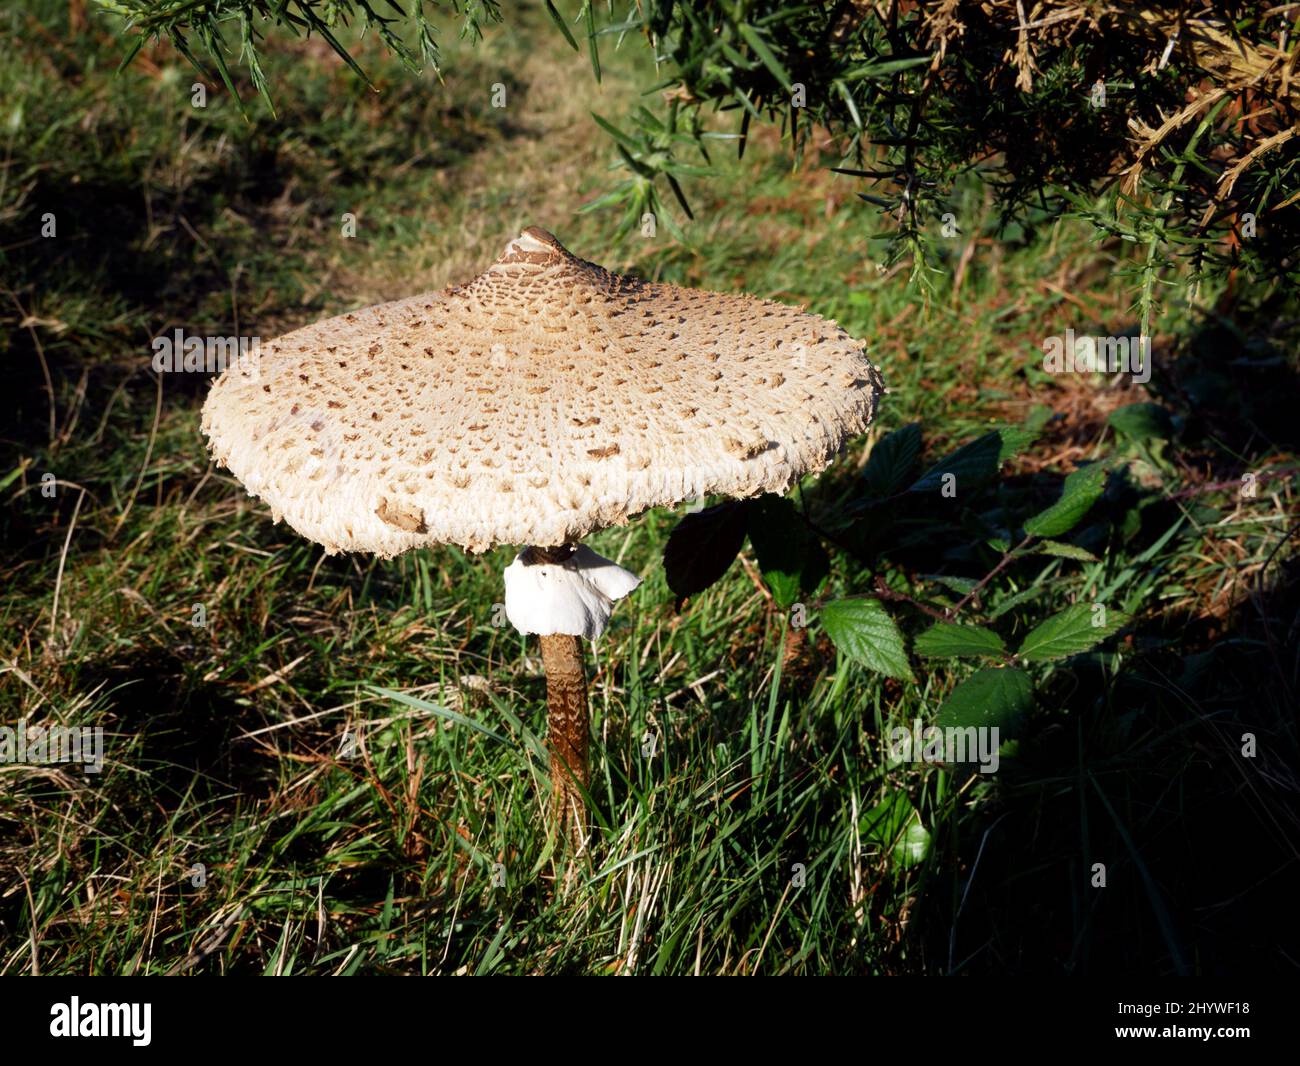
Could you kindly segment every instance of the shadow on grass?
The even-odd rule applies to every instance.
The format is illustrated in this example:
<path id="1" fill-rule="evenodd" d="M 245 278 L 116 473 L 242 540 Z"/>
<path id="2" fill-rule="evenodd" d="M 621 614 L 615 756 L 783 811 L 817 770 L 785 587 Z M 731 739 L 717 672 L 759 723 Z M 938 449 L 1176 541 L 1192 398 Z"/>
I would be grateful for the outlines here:
<path id="1" fill-rule="evenodd" d="M 1140 649 L 1115 676 L 1089 657 L 1073 661 L 1040 692 L 1040 703 L 1052 709 L 1019 743 L 1016 757 L 1005 759 L 989 802 L 962 821 L 952 846 L 960 905 L 933 893 L 921 914 L 932 923 L 930 962 L 949 972 L 1017 974 L 1177 974 L 1224 975 L 1293 973 L 1300 959 L 1300 932 L 1285 917 L 1300 888 L 1300 750 L 1297 746 L 1294 666 L 1281 655 L 1300 623 L 1300 567 L 1292 565 L 1268 588 L 1253 595 L 1230 626 L 1179 613 L 1133 629 L 1128 639 Z"/>
<path id="2" fill-rule="evenodd" d="M 180 328 L 201 336 L 247 333 L 252 310 L 238 303 L 270 307 L 269 325 L 289 324 L 329 298 L 317 283 L 344 211 L 422 217 L 455 192 L 467 159 L 499 140 L 535 135 L 476 91 L 461 93 L 432 79 L 395 78 L 382 100 L 330 63 L 304 63 L 276 118 L 269 117 L 247 80 L 237 74 L 236 85 L 247 104 L 247 120 L 222 90 L 214 90 L 205 109 L 192 108 L 182 85 L 142 74 L 137 65 L 110 81 L 93 76 L 95 63 L 111 68 L 119 58 L 120 41 L 87 31 L 75 38 L 82 70 L 66 71 L 62 46 L 49 66 L 38 63 L 29 72 L 23 135 L 9 138 L 0 155 L 7 181 L 0 185 L 0 320 L 7 336 L 0 344 L 9 369 L 6 400 L 17 416 L 3 431 L 7 444 L 23 451 L 48 447 L 49 373 L 61 422 L 75 403 L 96 414 L 108 404 L 127 372 L 148 368 L 152 337 Z M 470 84 L 502 82 L 513 101 L 527 100 L 528 84 L 472 55 L 453 79 Z M 197 396 L 207 387 L 206 374 L 175 374 L 167 382 L 178 397 Z M 51 11 L 53 33 L 65 33 L 59 12 Z M 372 226 L 353 238 L 363 244 L 379 232 Z M 142 376 L 131 383 L 132 391 L 152 388 Z"/>

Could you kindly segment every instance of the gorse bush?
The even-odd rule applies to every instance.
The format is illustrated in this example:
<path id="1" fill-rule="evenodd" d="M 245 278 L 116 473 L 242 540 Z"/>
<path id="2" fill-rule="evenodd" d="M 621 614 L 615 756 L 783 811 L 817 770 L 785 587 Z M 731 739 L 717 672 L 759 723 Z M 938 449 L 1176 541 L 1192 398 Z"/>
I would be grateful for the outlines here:
<path id="1" fill-rule="evenodd" d="M 622 130 L 596 116 L 613 138 L 626 178 L 592 206 L 621 208 L 626 229 L 650 214 L 681 236 L 664 197 L 689 219 L 686 180 L 708 177 L 711 139 L 733 139 L 742 154 L 755 122 L 779 125 L 796 159 L 814 145 L 839 157 L 840 169 L 861 179 L 864 203 L 879 211 L 891 261 L 908 260 L 914 280 L 928 293 L 941 270 L 946 240 L 960 234 L 964 220 L 949 201 L 960 174 L 976 169 L 993 191 L 1001 223 L 1038 224 L 1068 212 L 1084 216 L 1102 233 L 1133 243 L 1134 292 L 1144 331 L 1150 328 L 1162 285 L 1178 270 L 1191 285 L 1241 266 L 1260 280 L 1296 282 L 1300 148 L 1295 138 L 1300 79 L 1293 78 L 1297 10 L 1265 3 L 1022 3 L 1010 0 L 870 4 L 854 0 L 808 5 L 779 0 L 733 3 L 639 2 L 572 5 L 546 0 L 554 24 L 576 50 L 584 41 L 599 80 L 601 49 L 635 36 L 652 48 L 661 74 L 658 107 L 639 107 Z M 384 8 L 341 0 L 224 0 L 198 5 L 159 0 L 100 0 L 103 6 L 129 17 L 137 40 L 166 36 L 198 66 L 201 52 L 231 87 L 230 65 L 242 62 L 269 106 L 272 96 L 256 57 L 262 33 L 278 30 L 320 35 L 365 77 L 332 30 L 354 22 L 374 31 L 408 64 L 439 62 L 422 0 Z M 502 15 L 497 4 L 450 2 L 465 35 L 476 36 Z M 709 111 L 734 114 L 736 128 L 720 132 Z"/>

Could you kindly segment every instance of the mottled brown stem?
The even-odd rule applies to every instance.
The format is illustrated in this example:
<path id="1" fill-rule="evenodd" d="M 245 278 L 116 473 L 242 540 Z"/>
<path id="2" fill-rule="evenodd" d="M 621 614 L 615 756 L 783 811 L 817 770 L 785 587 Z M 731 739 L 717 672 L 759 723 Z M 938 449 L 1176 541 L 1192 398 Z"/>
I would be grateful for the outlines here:
<path id="1" fill-rule="evenodd" d="M 553 788 L 552 813 L 557 830 L 568 835 L 577 849 L 586 841 L 586 809 L 582 790 L 588 783 L 587 753 L 589 725 L 586 682 L 579 637 L 558 634 L 540 637 L 548 700 L 548 740 Z"/>
<path id="2" fill-rule="evenodd" d="M 553 790 L 552 805 L 553 823 L 560 834 L 567 836 L 576 854 L 584 848 L 587 840 L 586 805 L 583 792 L 588 783 L 588 755 L 589 715 L 587 690 L 581 643 L 577 636 L 558 634 L 539 637 L 547 688 L 548 710 L 548 742 Z M 573 546 L 528 549 L 529 561 L 559 563 L 573 553 Z"/>

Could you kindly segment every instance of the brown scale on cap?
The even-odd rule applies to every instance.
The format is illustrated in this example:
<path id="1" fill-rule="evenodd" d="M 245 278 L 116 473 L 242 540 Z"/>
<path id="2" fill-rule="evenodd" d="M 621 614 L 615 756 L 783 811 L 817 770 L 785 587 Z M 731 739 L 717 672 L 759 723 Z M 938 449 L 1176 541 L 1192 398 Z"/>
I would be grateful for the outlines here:
<path id="1" fill-rule="evenodd" d="M 645 282 L 616 274 L 571 255 L 551 234 L 530 226 L 488 271 L 468 284 L 369 308 L 301 328 L 263 347 L 252 365 L 232 367 L 214 383 L 201 422 L 215 457 L 300 533 L 334 551 L 366 551 L 388 556 L 428 543 L 453 543 L 475 552 L 500 544 L 560 545 L 653 507 L 716 494 L 737 497 L 784 491 L 797 477 L 822 469 L 847 440 L 869 425 L 884 385 L 860 344 L 829 320 L 772 301 Z"/>

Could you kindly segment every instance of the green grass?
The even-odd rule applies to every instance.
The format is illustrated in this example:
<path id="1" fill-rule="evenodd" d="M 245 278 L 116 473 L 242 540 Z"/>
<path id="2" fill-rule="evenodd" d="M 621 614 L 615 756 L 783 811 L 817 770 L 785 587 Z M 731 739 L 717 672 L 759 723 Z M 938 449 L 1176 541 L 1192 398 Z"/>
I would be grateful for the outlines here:
<path id="1" fill-rule="evenodd" d="M 316 43 L 273 53 L 278 120 L 250 106 L 247 120 L 214 84 L 204 111 L 189 106 L 192 72 L 166 48 L 113 75 L 122 46 L 100 15 L 72 38 L 62 4 L 37 3 L 0 21 L 0 348 L 8 374 L 0 625 L 0 721 L 102 725 L 108 744 L 104 772 L 0 763 L 0 973 L 1193 973 L 1294 972 L 1300 951 L 1286 914 L 1299 882 L 1296 538 L 1295 303 L 1249 287 L 1168 298 L 1149 387 L 1041 374 L 1041 340 L 1068 327 L 1110 334 L 1131 322 L 1122 244 L 1093 245 L 1071 222 L 1045 220 L 1035 233 L 999 233 L 972 177 L 939 299 L 919 304 L 903 269 L 876 270 L 876 220 L 851 181 L 812 163 L 793 173 L 774 135 L 760 133 L 717 181 L 691 188 L 690 243 L 616 235 L 617 218 L 578 210 L 608 188 L 612 149 L 588 112 L 621 116 L 653 73 L 640 47 L 607 52 L 602 86 L 535 9 L 472 46 L 444 35 L 445 81 L 413 79 L 374 49 L 360 51 L 381 92 L 372 95 Z M 828 538 L 830 577 L 806 599 L 811 627 L 792 632 L 749 546 L 719 582 L 676 611 L 660 558 L 679 515 L 656 511 L 591 543 L 645 577 L 589 659 L 594 737 L 591 859 L 570 892 L 555 890 L 562 860 L 547 848 L 544 686 L 536 644 L 494 623 L 510 552 L 421 551 L 390 562 L 323 556 L 208 463 L 198 423 L 202 381 L 149 372 L 150 336 L 171 331 L 271 335 L 326 315 L 473 276 L 525 224 L 552 228 L 577 254 L 646 276 L 804 303 L 866 339 L 891 388 L 879 425 L 795 497 Z M 1050 614 L 1096 597 L 1133 619 L 1118 635 L 1073 658 L 1031 666 L 1035 705 L 994 776 L 890 762 L 888 729 L 933 715 L 975 665 L 909 655 L 915 680 L 890 680 L 837 652 L 819 619 L 825 602 L 879 591 L 909 642 L 1003 558 L 988 542 L 1056 499 L 1065 473 L 1094 458 L 1114 464 L 1106 493 L 1067 539 L 1091 557 L 1016 556 L 957 617 L 992 628 L 1011 649 Z M 988 486 L 953 503 L 927 493 L 872 503 L 861 470 L 882 434 L 919 420 L 926 444 L 912 477 L 963 441 L 1028 418 L 1039 433 Z M 1172 414 L 1168 439 L 1128 443 L 1106 421 L 1114 409 L 1150 400 Z M 58 238 L 36 238 L 44 211 L 58 216 Z M 895 846 L 913 824 L 925 827 L 921 847 Z M 1236 491 L 1245 472 L 1261 477 L 1254 499 Z M 499 80 L 513 102 L 502 112 L 488 102 Z M 339 235 L 344 211 L 358 215 L 357 238 Z M 1244 732 L 1256 734 L 1258 756 L 1240 756 Z"/>

